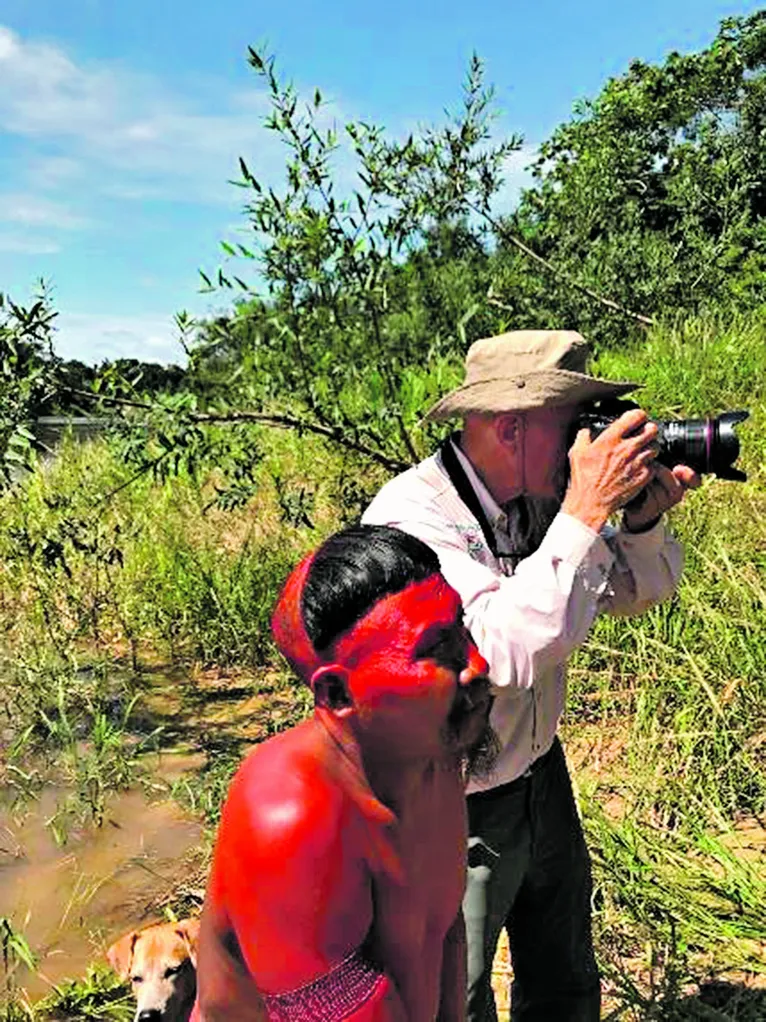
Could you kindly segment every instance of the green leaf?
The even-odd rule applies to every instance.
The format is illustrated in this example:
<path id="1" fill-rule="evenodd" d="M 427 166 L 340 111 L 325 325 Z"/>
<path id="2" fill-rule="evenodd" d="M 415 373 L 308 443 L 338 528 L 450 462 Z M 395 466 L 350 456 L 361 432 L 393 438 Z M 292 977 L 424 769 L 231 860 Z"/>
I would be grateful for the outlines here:
<path id="1" fill-rule="evenodd" d="M 248 56 L 249 62 L 259 73 L 263 73 L 266 69 L 264 60 L 261 56 L 252 46 L 248 46 Z"/>

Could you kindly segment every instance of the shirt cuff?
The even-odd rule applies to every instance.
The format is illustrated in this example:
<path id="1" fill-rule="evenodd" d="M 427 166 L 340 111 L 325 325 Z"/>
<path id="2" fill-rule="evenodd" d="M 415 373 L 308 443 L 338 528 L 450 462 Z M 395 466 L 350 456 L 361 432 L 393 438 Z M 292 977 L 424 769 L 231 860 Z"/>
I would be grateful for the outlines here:
<path id="1" fill-rule="evenodd" d="M 625 550 L 636 550 L 643 554 L 651 554 L 659 551 L 664 545 L 666 538 L 666 529 L 661 517 L 652 528 L 643 532 L 630 532 L 624 529 L 617 529 L 616 537 L 621 547 Z"/>
<path id="2" fill-rule="evenodd" d="M 576 518 L 564 512 L 559 512 L 550 527 L 541 546 L 545 546 L 547 553 L 572 566 L 582 578 L 586 590 L 599 595 L 605 590 L 614 560 L 614 554 L 602 536 Z"/>

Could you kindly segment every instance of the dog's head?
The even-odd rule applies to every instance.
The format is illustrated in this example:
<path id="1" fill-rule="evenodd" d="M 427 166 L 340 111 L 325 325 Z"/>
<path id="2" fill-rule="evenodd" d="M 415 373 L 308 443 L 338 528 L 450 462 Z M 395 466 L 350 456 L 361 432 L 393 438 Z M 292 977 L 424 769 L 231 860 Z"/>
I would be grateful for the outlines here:
<path id="1" fill-rule="evenodd" d="M 194 1002 L 196 991 L 196 952 L 199 923 L 195 918 L 172 923 L 160 923 L 127 933 L 112 945 L 107 952 L 107 959 L 120 978 L 130 982 L 137 1001 L 136 1022 L 187 1022 Z"/>

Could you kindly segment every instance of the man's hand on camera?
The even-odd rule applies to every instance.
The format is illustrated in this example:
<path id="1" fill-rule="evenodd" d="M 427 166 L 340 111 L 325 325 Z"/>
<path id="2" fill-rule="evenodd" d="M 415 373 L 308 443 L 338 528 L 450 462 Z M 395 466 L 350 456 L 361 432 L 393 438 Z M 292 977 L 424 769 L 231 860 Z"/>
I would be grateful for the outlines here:
<path id="1" fill-rule="evenodd" d="M 638 532 L 645 531 L 653 524 L 668 510 L 682 501 L 687 491 L 699 487 L 701 483 L 700 476 L 692 469 L 684 465 L 675 466 L 672 470 L 655 461 L 652 465 L 652 479 L 635 500 L 635 507 L 625 507 L 623 518 L 623 526 L 629 532 Z"/>
<path id="2" fill-rule="evenodd" d="M 656 424 L 648 420 L 646 413 L 639 409 L 631 409 L 614 421 L 593 441 L 587 429 L 580 430 L 569 454 L 571 472 L 569 485 L 561 510 L 577 518 L 598 533 L 611 515 L 626 505 L 652 482 L 654 463 L 658 450 L 656 440 L 658 432 Z M 642 522 L 650 521 L 650 517 L 644 518 L 643 505 L 640 512 Z M 658 494 L 656 507 L 660 505 L 662 499 Z"/>

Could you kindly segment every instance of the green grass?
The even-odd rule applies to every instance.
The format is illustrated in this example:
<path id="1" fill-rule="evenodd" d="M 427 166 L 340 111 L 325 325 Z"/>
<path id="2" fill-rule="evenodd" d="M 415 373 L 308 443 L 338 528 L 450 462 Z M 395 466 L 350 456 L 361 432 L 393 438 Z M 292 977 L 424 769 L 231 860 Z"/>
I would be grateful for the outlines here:
<path id="1" fill-rule="evenodd" d="M 31 1004 L 20 995 L 11 995 L 5 999 L 5 1003 L 0 1002 L 0 1022 L 131 1022 L 135 1015 L 135 1000 L 129 988 L 118 979 L 111 969 L 103 965 L 89 968 L 85 976 L 77 980 L 67 980 L 54 986 L 52 992 L 38 1002 Z"/>
<path id="2" fill-rule="evenodd" d="M 633 812 L 640 818 L 650 814 L 668 826 L 680 827 L 688 817 L 720 827 L 741 814 L 761 814 L 766 806 L 765 748 L 766 716 L 766 432 L 764 326 L 755 319 L 727 323 L 709 319 L 651 332 L 641 347 L 603 356 L 598 367 L 603 374 L 644 380 L 641 402 L 660 416 L 672 412 L 694 415 L 740 407 L 751 409 L 751 420 L 741 428 L 742 463 L 750 477 L 745 485 L 706 478 L 703 487 L 672 515 L 672 527 L 685 548 L 686 566 L 676 597 L 640 618 L 625 620 L 601 618 L 573 664 L 571 714 L 604 721 L 627 713 L 630 724 L 629 765 Z"/>
<path id="3" fill-rule="evenodd" d="M 107 1020 L 111 1022 L 131 1022 L 135 1014 L 135 1000 L 130 990 L 105 966 L 89 969 L 83 980 L 67 981 L 59 985 L 35 1008 L 38 1019 L 61 1020 Z"/>
<path id="4" fill-rule="evenodd" d="M 729 966 L 752 974 L 763 968 L 757 937 L 766 933 L 766 870 L 730 850 L 735 825 L 766 813 L 766 330 L 758 318 L 723 321 L 711 318 L 657 327 L 637 347 L 601 354 L 600 374 L 644 381 L 640 400 L 655 416 L 691 417 L 736 408 L 749 408 L 752 418 L 740 428 L 747 485 L 710 480 L 672 515 L 672 527 L 686 549 L 686 570 L 675 598 L 637 619 L 600 619 L 572 663 L 566 731 L 575 743 L 585 733 L 617 738 L 620 753 L 609 770 L 581 770 L 581 800 L 595 865 L 599 954 L 610 984 L 613 1019 L 766 1018 L 764 1003 L 737 983 L 725 1004 L 698 994 L 697 985 Z M 185 474 L 161 484 L 144 478 L 103 502 L 130 474 L 108 442 L 65 447 L 58 458 L 0 501 L 0 730 L 14 735 L 4 754 L 6 784 L 30 796 L 44 779 L 39 757 L 44 751 L 73 782 L 85 810 L 96 818 L 103 793 L 139 779 L 143 733 L 132 730 L 152 683 L 151 666 L 236 668 L 272 676 L 263 691 L 286 709 L 269 718 L 264 734 L 291 723 L 307 710 L 305 693 L 291 686 L 269 638 L 268 618 L 281 583 L 300 555 L 356 513 L 382 480 L 380 472 L 340 455 L 316 439 L 252 430 L 259 454 L 257 494 L 244 506 L 226 512 L 213 504 L 221 471 L 209 464 L 197 479 Z M 212 756 L 199 776 L 176 785 L 177 797 L 213 825 L 239 752 L 235 743 Z"/>

